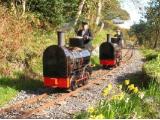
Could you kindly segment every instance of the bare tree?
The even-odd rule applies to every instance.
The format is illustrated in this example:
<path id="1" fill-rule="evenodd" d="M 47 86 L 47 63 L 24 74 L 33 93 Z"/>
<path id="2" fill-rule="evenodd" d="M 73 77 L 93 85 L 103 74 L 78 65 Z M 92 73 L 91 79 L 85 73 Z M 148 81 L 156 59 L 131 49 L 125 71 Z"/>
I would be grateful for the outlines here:
<path id="1" fill-rule="evenodd" d="M 25 13 L 26 9 L 26 4 L 27 0 L 11 0 L 10 5 L 11 5 L 11 9 L 12 9 L 15 15 L 16 15 L 18 10 L 17 11 L 18 7 L 17 9 L 17 3 L 21 3 L 22 7 L 22 13 L 20 13 L 22 17 Z"/>
<path id="2" fill-rule="evenodd" d="M 20 0 L 22 1 L 22 6 L 23 10 L 22 13 L 22 17 L 25 13 L 26 9 L 26 1 L 28 0 Z"/>
<path id="3" fill-rule="evenodd" d="M 16 6 L 16 0 L 11 0 L 10 6 L 11 4 L 11 8 L 16 16 L 17 13 Z"/>
<path id="4" fill-rule="evenodd" d="M 82 10 L 86 0 L 81 0 L 78 10 L 77 14 L 74 25 L 76 25 L 82 12 Z"/>
<path id="5" fill-rule="evenodd" d="M 100 21 L 102 8 L 102 0 L 100 0 L 98 1 L 97 14 L 96 21 L 96 25 L 98 25 Z"/>

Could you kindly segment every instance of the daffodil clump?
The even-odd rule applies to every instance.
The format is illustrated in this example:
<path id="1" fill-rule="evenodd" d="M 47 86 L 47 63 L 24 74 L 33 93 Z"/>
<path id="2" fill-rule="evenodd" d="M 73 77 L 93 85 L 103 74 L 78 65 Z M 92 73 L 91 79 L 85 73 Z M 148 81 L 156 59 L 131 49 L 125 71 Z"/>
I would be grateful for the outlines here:
<path id="1" fill-rule="evenodd" d="M 97 113 L 96 109 L 92 106 L 90 106 L 87 110 L 87 111 L 89 115 L 89 119 L 105 119 L 104 115 L 101 113 Z"/>
<path id="2" fill-rule="evenodd" d="M 139 90 L 138 87 L 137 87 L 133 84 L 131 84 L 130 80 L 125 80 L 124 83 L 124 88 L 126 88 L 127 92 L 131 92 L 135 94 L 138 94 Z"/>
<path id="3" fill-rule="evenodd" d="M 130 84 L 130 80 L 125 80 L 125 83 L 124 81 L 125 85 L 129 85 Z"/>
<path id="4" fill-rule="evenodd" d="M 88 113 L 94 113 L 95 110 L 93 106 L 90 106 L 87 110 Z"/>
<path id="5" fill-rule="evenodd" d="M 122 92 L 120 94 L 112 96 L 111 100 L 120 100 L 124 99 L 125 95 L 125 94 L 126 93 Z"/>
<path id="6" fill-rule="evenodd" d="M 105 96 L 106 96 L 111 92 L 112 88 L 112 84 L 109 84 L 103 91 L 102 93 L 104 97 Z"/>
<path id="7" fill-rule="evenodd" d="M 134 106 L 136 105 L 140 106 L 139 104 L 139 100 L 141 100 L 136 98 L 131 98 L 124 93 L 123 92 L 117 95 L 113 96 L 111 100 L 101 100 L 99 104 L 96 107 L 96 109 L 92 107 L 89 107 L 87 111 L 87 115 L 89 119 L 116 119 L 121 118 L 119 119 L 126 118 L 132 118 L 132 115 L 136 113 L 135 112 L 139 113 L 141 113 L 136 111 L 137 107 Z M 139 115 L 140 114 L 136 114 L 136 118 L 140 118 Z M 136 102 L 131 102 L 134 101 Z"/>
<path id="8" fill-rule="evenodd" d="M 104 115 L 103 114 L 100 114 L 96 115 L 91 115 L 89 119 L 105 119 Z"/>

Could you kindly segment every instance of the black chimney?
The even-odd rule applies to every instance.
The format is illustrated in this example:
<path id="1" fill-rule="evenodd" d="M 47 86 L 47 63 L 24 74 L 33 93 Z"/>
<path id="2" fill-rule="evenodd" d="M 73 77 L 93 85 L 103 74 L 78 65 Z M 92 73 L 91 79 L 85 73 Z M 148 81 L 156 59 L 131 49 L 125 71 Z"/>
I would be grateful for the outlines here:
<path id="1" fill-rule="evenodd" d="M 110 42 L 110 34 L 107 34 L 107 42 Z"/>
<path id="2" fill-rule="evenodd" d="M 62 31 L 57 31 L 58 41 L 58 45 L 59 47 L 64 46 L 64 41 L 65 43 L 64 36 L 64 32 Z"/>

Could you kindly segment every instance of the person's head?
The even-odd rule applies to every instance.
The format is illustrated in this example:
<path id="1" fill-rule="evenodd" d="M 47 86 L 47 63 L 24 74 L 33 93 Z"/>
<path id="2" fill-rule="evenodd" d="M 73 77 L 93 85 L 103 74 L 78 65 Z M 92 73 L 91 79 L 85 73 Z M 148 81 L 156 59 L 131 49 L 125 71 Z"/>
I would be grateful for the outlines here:
<path id="1" fill-rule="evenodd" d="M 87 30 L 89 27 L 88 23 L 86 22 L 82 22 L 82 28 L 85 30 Z"/>
<path id="2" fill-rule="evenodd" d="M 121 34 L 121 30 L 119 29 L 117 29 L 116 32 L 119 36 Z"/>

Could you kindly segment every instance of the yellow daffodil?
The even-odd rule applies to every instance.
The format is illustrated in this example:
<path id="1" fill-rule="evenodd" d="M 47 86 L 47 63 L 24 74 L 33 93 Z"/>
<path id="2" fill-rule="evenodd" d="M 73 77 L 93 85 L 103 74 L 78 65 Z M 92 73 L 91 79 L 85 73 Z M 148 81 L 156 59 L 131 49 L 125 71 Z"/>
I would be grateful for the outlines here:
<path id="1" fill-rule="evenodd" d="M 106 87 L 103 91 L 103 96 L 107 96 L 109 93 L 109 89 L 107 88 Z"/>
<path id="2" fill-rule="evenodd" d="M 112 85 L 110 84 L 109 83 L 108 87 L 103 90 L 103 96 L 107 96 L 111 90 L 112 89 Z"/>
<path id="3" fill-rule="evenodd" d="M 109 90 L 113 89 L 112 88 L 112 84 L 109 84 L 108 87 Z"/>
<path id="4" fill-rule="evenodd" d="M 122 100 L 124 98 L 125 94 L 123 92 L 117 95 L 115 95 L 111 98 L 114 100 Z"/>
<path id="5" fill-rule="evenodd" d="M 87 111 L 90 113 L 93 113 L 95 111 L 94 107 L 90 106 Z"/>
<path id="6" fill-rule="evenodd" d="M 138 93 L 138 88 L 136 86 L 133 90 L 134 93 Z"/>
<path id="7" fill-rule="evenodd" d="M 125 80 L 125 85 L 129 85 L 130 84 L 130 80 Z"/>
<path id="8" fill-rule="evenodd" d="M 128 86 L 128 88 L 130 91 L 134 90 L 134 84 L 132 84 Z"/>
<path id="9" fill-rule="evenodd" d="M 113 100 L 117 100 L 118 98 L 117 94 L 116 96 L 115 94 L 114 97 L 113 95 L 111 99 Z"/>
<path id="10" fill-rule="evenodd" d="M 100 114 L 96 116 L 95 119 L 104 119 L 104 118 L 103 114 Z"/>
<path id="11" fill-rule="evenodd" d="M 119 85 L 118 88 L 122 89 L 122 85 Z"/>

